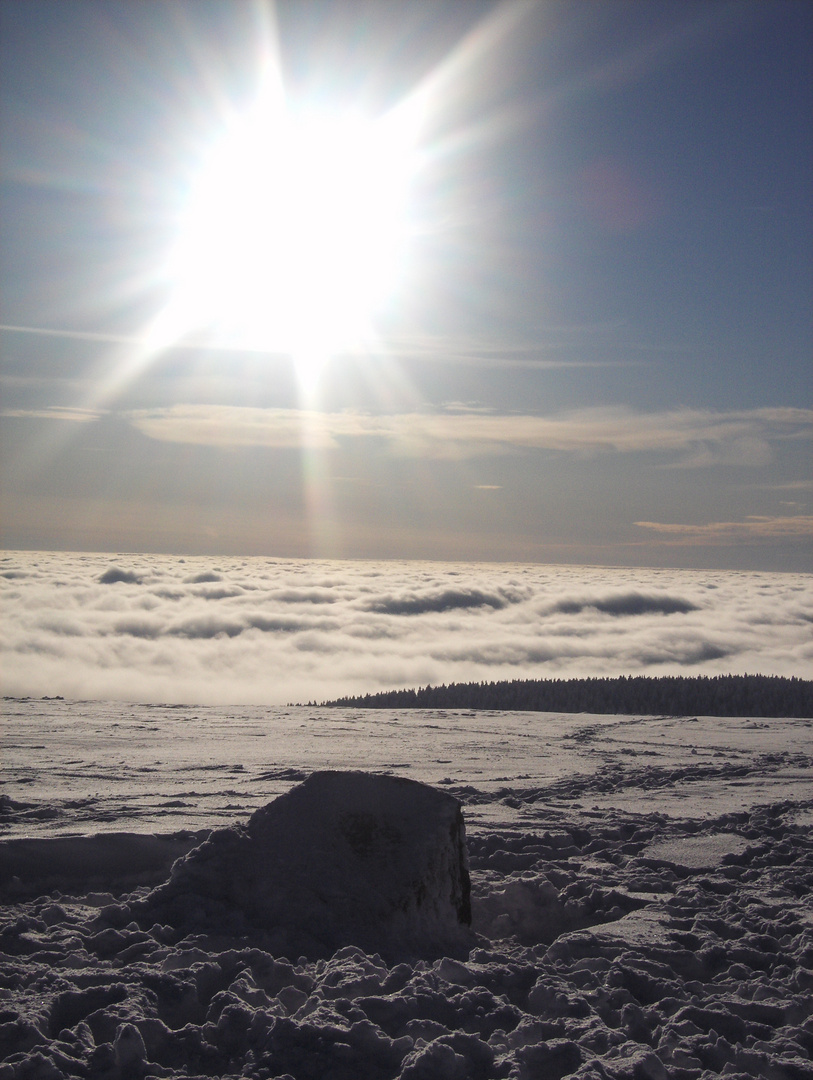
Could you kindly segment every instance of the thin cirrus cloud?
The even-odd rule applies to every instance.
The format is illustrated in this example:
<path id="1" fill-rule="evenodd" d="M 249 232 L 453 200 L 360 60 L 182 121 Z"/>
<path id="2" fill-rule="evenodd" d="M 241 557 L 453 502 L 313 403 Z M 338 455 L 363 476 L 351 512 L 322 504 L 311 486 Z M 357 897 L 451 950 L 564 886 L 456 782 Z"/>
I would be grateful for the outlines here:
<path id="1" fill-rule="evenodd" d="M 792 539 L 809 537 L 813 539 L 813 515 L 783 516 L 753 515 L 739 522 L 713 522 L 705 524 L 667 523 L 648 521 L 637 521 L 636 525 L 657 532 L 662 543 L 678 545 L 711 544 L 729 544 L 734 541 L 745 542 L 751 541 L 756 542 L 780 538 Z"/>
<path id="2" fill-rule="evenodd" d="M 699 467 L 723 463 L 762 465 L 772 459 L 772 442 L 813 435 L 813 410 L 789 407 L 742 410 L 726 412 L 690 409 L 645 413 L 623 408 L 591 408 L 553 416 L 491 414 L 474 411 L 423 412 L 375 415 L 353 412 L 320 412 L 304 410 L 203 405 L 177 405 L 164 408 L 133 410 L 126 416 L 143 435 L 162 441 L 223 447 L 256 446 L 274 448 L 338 449 L 344 440 L 376 439 L 384 441 L 393 454 L 434 458 L 462 458 L 528 449 L 543 449 L 581 454 L 658 452 L 681 455 L 680 465 Z"/>
<path id="3" fill-rule="evenodd" d="M 0 416 L 7 418 L 15 418 L 57 420 L 79 423 L 91 423 L 99 419 L 101 415 L 100 411 L 91 408 L 60 406 L 50 406 L 42 408 L 31 409 L 15 408 L 7 408 L 0 411 Z"/>
<path id="4" fill-rule="evenodd" d="M 431 683 L 640 674 L 745 673 L 805 675 L 813 668 L 813 603 L 805 574 L 662 570 L 509 564 L 312 561 L 234 558 L 8 552 L 0 556 L 0 670 L 4 694 L 208 703 L 287 704 Z"/>

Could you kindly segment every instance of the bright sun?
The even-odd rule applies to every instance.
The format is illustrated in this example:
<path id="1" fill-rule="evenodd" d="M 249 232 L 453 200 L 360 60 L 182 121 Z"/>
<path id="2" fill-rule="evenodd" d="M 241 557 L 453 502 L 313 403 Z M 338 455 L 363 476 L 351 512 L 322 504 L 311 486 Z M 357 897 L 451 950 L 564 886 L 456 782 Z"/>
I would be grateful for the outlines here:
<path id="1" fill-rule="evenodd" d="M 404 258 L 408 233 L 408 188 L 415 166 L 415 123 L 403 108 L 377 120 L 326 113 L 293 114 L 265 97 L 232 124 L 224 137 L 210 148 L 186 201 L 168 267 L 172 299 L 152 329 L 156 344 L 164 344 L 205 328 L 220 344 L 291 353 L 301 375 L 306 381 L 332 353 L 360 346 L 370 335 L 373 316 L 394 285 Z"/>

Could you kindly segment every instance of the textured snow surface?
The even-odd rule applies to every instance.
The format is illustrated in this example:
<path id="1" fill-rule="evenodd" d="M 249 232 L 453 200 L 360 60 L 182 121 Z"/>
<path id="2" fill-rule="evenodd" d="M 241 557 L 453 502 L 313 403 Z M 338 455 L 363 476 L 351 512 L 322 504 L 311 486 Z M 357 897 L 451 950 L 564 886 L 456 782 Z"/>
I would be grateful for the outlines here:
<path id="1" fill-rule="evenodd" d="M 56 703 L 48 731 L 45 703 L 15 703 L 17 742 L 29 742 L 27 774 L 18 748 L 4 764 L 6 838 L 0 846 L 0 1080 L 248 1077 L 305 1080 L 544 1080 L 575 1076 L 587 1080 L 706 1080 L 711 1077 L 802 1080 L 813 1077 L 813 861 L 810 726 L 804 722 L 653 718 L 425 714 L 421 717 L 375 716 L 385 735 L 377 740 L 372 725 L 326 735 L 330 724 L 352 729 L 351 713 L 285 712 L 291 743 L 259 739 L 260 719 L 210 720 L 197 725 L 197 764 L 177 711 L 151 708 L 119 716 L 107 742 L 99 713 L 79 704 Z M 142 919 L 145 903 L 175 857 L 200 844 L 205 824 L 247 828 L 251 813 L 304 778 L 320 754 L 333 755 L 333 768 L 358 768 L 365 752 L 375 772 L 409 772 L 462 802 L 470 864 L 473 942 L 467 952 L 396 957 L 351 943 L 319 958 L 282 951 L 271 930 L 227 918 L 212 923 L 204 906 L 183 925 Z M 158 818 L 159 803 L 176 799 L 189 803 L 176 817 Z M 168 753 L 175 732 L 181 732 L 173 775 Z M 304 754 L 296 777 L 285 771 L 296 753 Z M 153 729 L 140 742 L 132 716 Z M 269 740 L 284 727 L 265 716 Z M 152 744 L 153 773 L 141 773 Z M 240 761 L 246 746 L 265 746 Z"/>
<path id="2" fill-rule="evenodd" d="M 466 805 L 466 824 L 494 822 L 535 826 L 552 804 L 574 809 L 612 808 L 711 817 L 785 799 L 813 799 L 813 720 L 690 716 L 628 716 L 448 710 L 381 710 L 171 705 L 37 699 L 8 699 L 1 702 L 2 787 L 0 795 L 0 837 L 52 836 L 101 831 L 164 833 L 232 825 L 320 769 L 349 769 L 402 775 L 449 791 Z"/>

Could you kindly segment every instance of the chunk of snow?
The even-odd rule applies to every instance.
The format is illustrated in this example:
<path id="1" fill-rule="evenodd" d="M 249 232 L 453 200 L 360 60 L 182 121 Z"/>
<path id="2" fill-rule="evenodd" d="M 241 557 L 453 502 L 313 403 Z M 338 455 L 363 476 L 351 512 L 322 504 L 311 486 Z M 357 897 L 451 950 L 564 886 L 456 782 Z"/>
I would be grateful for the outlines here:
<path id="1" fill-rule="evenodd" d="M 132 908 L 141 917 L 189 928 L 191 924 L 205 929 L 236 917 L 272 933 L 278 955 L 329 955 L 341 945 L 354 944 L 386 953 L 435 953 L 466 945 L 471 918 L 468 864 L 461 804 L 450 795 L 409 779 L 352 772 L 319 772 L 256 812 L 245 826 L 214 831 L 207 841 L 174 864 L 170 880 Z"/>

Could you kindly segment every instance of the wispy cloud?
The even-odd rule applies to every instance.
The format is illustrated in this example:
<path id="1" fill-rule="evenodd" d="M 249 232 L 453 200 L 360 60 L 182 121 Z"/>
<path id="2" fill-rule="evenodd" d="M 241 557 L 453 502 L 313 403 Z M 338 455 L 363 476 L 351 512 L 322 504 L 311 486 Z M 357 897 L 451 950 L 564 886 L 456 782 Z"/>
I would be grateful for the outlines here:
<path id="1" fill-rule="evenodd" d="M 606 339 L 616 334 L 619 328 L 616 323 L 551 327 L 544 340 L 508 341 L 489 341 L 481 336 L 469 337 L 458 335 L 416 335 L 389 339 L 381 350 L 387 355 L 403 361 L 418 360 L 480 368 L 552 370 L 566 368 L 580 368 L 599 369 L 637 367 L 642 361 L 627 356 L 622 359 L 598 359 L 584 356 L 584 344 L 595 345 L 597 338 Z M 636 347 L 627 345 L 627 352 L 634 352 Z M 671 347 L 666 347 L 668 352 L 677 351 Z"/>
<path id="2" fill-rule="evenodd" d="M 10 418 L 44 419 L 88 423 L 98 420 L 102 414 L 99 410 L 89 408 L 50 406 L 49 407 L 33 409 L 11 408 L 0 410 L 0 416 Z"/>
<path id="3" fill-rule="evenodd" d="M 39 327 L 9 324 L 0 324 L 0 332 L 14 333 L 63 339 L 116 344 L 146 344 L 145 340 L 129 335 L 60 328 Z"/>
<path id="4" fill-rule="evenodd" d="M 794 408 L 767 408 L 726 412 L 687 409 L 664 412 L 643 413 L 621 408 L 592 408 L 551 416 L 488 414 L 473 411 L 419 412 L 377 415 L 353 412 L 322 413 L 314 411 L 199 405 L 178 405 L 165 408 L 136 410 L 127 414 L 132 424 L 145 435 L 163 441 L 227 447 L 231 446 L 300 447 L 326 450 L 339 448 L 343 440 L 376 439 L 385 442 L 392 454 L 441 459 L 459 459 L 525 450 L 550 450 L 584 455 L 651 452 L 675 455 L 683 467 L 703 467 L 720 464 L 760 465 L 771 459 L 774 440 L 813 436 L 813 410 Z"/>
<path id="5" fill-rule="evenodd" d="M 734 542 L 813 537 L 813 516 L 807 515 L 785 516 L 762 516 L 754 515 L 737 522 L 713 522 L 705 524 L 665 523 L 637 520 L 636 525 L 655 531 L 665 538 L 664 542 L 677 545 L 710 544 L 729 544 Z"/>
<path id="6" fill-rule="evenodd" d="M 488 368 L 531 368 L 538 369 L 583 368 L 612 368 L 638 366 L 640 361 L 633 359 L 610 360 L 585 358 L 574 354 L 574 343 L 580 340 L 593 340 L 596 335 L 611 332 L 615 326 L 554 327 L 546 340 L 514 341 L 488 341 L 481 336 L 475 337 L 424 334 L 407 337 L 393 337 L 342 351 L 337 358 L 378 356 L 407 362 L 413 360 Z M 9 324 L 0 324 L 0 332 L 72 341 L 129 346 L 153 351 L 157 344 L 147 333 L 133 334 L 112 333 L 78 329 Z M 161 343 L 160 352 L 203 351 L 286 356 L 284 351 L 232 338 L 223 338 L 200 333 L 189 335 L 179 340 Z M 675 351 L 675 347 L 668 347 L 667 351 Z"/>

